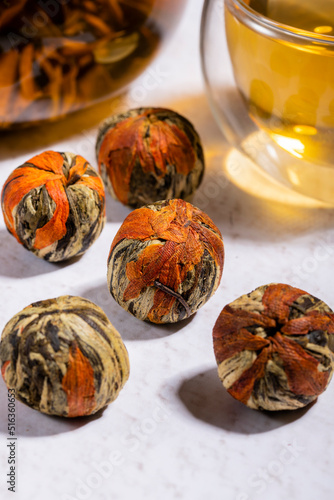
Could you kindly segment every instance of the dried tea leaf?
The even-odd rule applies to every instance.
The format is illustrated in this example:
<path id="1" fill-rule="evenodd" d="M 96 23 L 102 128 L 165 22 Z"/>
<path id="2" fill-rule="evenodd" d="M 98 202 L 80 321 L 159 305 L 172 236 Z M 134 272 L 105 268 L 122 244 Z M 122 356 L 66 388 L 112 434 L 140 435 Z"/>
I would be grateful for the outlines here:
<path id="1" fill-rule="evenodd" d="M 32 44 L 27 44 L 24 48 L 21 53 L 20 63 L 19 67 L 20 75 L 20 81 L 21 85 L 20 88 L 22 97 L 30 101 L 39 98 L 42 94 L 38 88 L 35 82 L 34 75 L 34 49 Z"/>
<path id="2" fill-rule="evenodd" d="M 86 41 L 62 37 L 57 38 L 48 38 L 44 39 L 43 49 L 43 53 L 49 58 L 57 58 L 61 56 L 64 64 L 68 63 L 70 57 L 75 56 L 79 56 L 91 53 L 98 42 L 87 43 Z"/>
<path id="3" fill-rule="evenodd" d="M 138 11 L 139 11 L 143 14 L 148 17 L 150 14 L 153 8 L 154 4 L 154 0 L 142 0 L 139 2 L 136 0 L 118 0 L 119 5 L 121 6 L 130 7 Z"/>
<path id="4" fill-rule="evenodd" d="M 74 67 L 70 68 L 66 75 L 64 75 L 63 82 L 63 104 L 62 111 L 65 115 L 69 111 L 75 109 L 76 100 L 77 96 L 77 79 L 79 68 L 76 66 L 72 66 Z"/>
<path id="5" fill-rule="evenodd" d="M 102 19 L 97 16 L 93 15 L 94 14 L 85 13 L 83 16 L 87 23 L 94 27 L 101 35 L 109 36 L 112 31 L 111 27 L 105 23 Z"/>
<path id="6" fill-rule="evenodd" d="M 115 83 L 112 79 L 106 67 L 100 66 L 95 65 L 90 68 L 80 79 L 78 83 L 78 93 L 80 102 L 85 102 L 89 103 L 93 100 L 98 99 L 102 95 L 106 95 L 113 88 L 115 88 Z"/>
<path id="7" fill-rule="evenodd" d="M 16 92 L 15 86 L 14 86 L 18 76 L 18 66 L 20 55 L 18 51 L 13 49 L 8 52 L 0 55 L 0 68 L 5 67 L 7 71 L 0 71 L 0 119 L 2 123 L 7 123 L 8 117 L 8 111 L 10 107 L 12 101 L 12 97 Z"/>
<path id="8" fill-rule="evenodd" d="M 93 13 L 97 13 L 98 11 L 98 5 L 92 0 L 84 0 L 83 3 L 83 7 L 88 11 Z"/>
<path id="9" fill-rule="evenodd" d="M 124 22 L 124 17 L 122 9 L 120 5 L 119 0 L 107 0 L 108 3 L 112 13 L 120 24 Z"/>
<path id="10" fill-rule="evenodd" d="M 68 13 L 63 24 L 62 31 L 62 36 L 70 37 L 74 37 L 79 33 L 83 33 L 86 27 L 86 23 L 82 17 L 79 10 L 73 10 Z"/>
<path id="11" fill-rule="evenodd" d="M 52 74 L 50 70 L 49 73 L 50 82 L 49 87 L 50 95 L 52 102 L 52 109 L 50 118 L 56 117 L 61 114 L 60 108 L 61 102 L 61 92 L 63 81 L 63 73 L 61 64 L 52 68 Z"/>
<path id="12" fill-rule="evenodd" d="M 28 0 L 11 0 L 11 5 L 5 4 L 5 2 L 2 3 L 6 5 L 0 5 L 0 29 L 2 29 L 13 20 L 16 16 L 20 14 Z"/>
<path id="13" fill-rule="evenodd" d="M 114 63 L 126 58 L 133 53 L 136 49 L 138 45 L 139 39 L 139 34 L 135 32 L 131 34 L 118 37 L 112 40 L 107 41 L 100 43 L 94 51 L 94 57 L 96 61 L 101 64 L 109 64 Z"/>

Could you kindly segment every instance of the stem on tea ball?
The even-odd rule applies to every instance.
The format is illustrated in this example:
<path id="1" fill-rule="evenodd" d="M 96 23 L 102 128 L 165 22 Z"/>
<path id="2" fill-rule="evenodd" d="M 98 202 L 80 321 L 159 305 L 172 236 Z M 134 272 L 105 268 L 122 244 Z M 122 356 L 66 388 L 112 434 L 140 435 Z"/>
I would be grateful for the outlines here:
<path id="1" fill-rule="evenodd" d="M 181 295 L 177 292 L 159 282 L 160 281 L 154 280 L 154 284 L 157 288 L 174 297 L 180 302 L 185 309 L 188 317 L 192 314 L 191 310 L 187 303 Z"/>

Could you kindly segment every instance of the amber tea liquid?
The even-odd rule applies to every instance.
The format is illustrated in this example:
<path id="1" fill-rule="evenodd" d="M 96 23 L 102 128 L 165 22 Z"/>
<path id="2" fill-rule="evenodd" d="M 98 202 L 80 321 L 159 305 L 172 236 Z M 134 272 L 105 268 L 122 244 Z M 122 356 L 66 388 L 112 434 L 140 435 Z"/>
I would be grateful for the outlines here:
<path id="1" fill-rule="evenodd" d="M 333 177 L 334 155 L 334 2 L 330 0 L 248 0 L 243 2 L 264 16 L 280 24 L 289 26 L 288 31 L 301 35 L 306 29 L 306 37 L 286 38 L 278 32 L 270 34 L 247 26 L 235 18 L 227 7 L 225 14 L 227 40 L 236 81 L 246 103 L 251 117 L 261 129 L 266 131 L 276 143 L 296 158 L 305 159 L 305 171 L 289 172 L 289 165 L 283 166 L 283 175 L 293 178 L 296 185 L 315 182 L 316 174 L 310 171 L 310 163 L 319 165 L 322 174 Z M 330 179 L 332 184 L 334 191 L 334 179 Z"/>

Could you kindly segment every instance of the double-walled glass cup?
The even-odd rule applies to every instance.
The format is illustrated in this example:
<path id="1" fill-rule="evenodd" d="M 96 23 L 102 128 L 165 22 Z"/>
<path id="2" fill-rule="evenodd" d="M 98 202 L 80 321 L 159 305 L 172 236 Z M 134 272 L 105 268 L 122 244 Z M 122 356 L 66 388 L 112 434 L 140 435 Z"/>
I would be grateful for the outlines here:
<path id="1" fill-rule="evenodd" d="M 209 97 L 216 119 L 229 142 L 264 171 L 284 185 L 312 198 L 334 205 L 334 35 L 334 28 L 315 17 L 305 7 L 310 23 L 309 31 L 299 27 L 297 21 L 294 27 L 264 15 L 271 5 L 278 6 L 282 3 L 283 20 L 299 3 L 293 0 L 205 0 L 202 23 L 202 63 Z M 323 4 L 329 4 L 331 0 L 319 0 Z M 298 17 L 294 19 L 291 13 L 290 17 L 293 23 Z"/>

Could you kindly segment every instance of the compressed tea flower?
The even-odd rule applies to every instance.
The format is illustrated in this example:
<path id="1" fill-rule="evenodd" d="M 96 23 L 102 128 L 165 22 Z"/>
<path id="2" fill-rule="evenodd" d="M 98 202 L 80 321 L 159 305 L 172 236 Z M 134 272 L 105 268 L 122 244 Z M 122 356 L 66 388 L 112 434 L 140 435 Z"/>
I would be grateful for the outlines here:
<path id="1" fill-rule="evenodd" d="M 68 417 L 91 415 L 117 398 L 129 375 L 129 361 L 127 352 L 120 336 L 101 309 L 87 299 L 71 296 L 64 296 L 34 303 L 22 310 L 9 321 L 3 330 L 0 347 L 1 372 L 7 387 L 15 390 L 15 397 L 20 401 L 35 409 L 47 414 Z"/>
<path id="2" fill-rule="evenodd" d="M 135 208 L 164 199 L 179 198 L 186 199 L 193 194 L 201 182 L 204 170 L 204 158 L 200 138 L 191 123 L 185 118 L 171 110 L 159 108 L 141 108 L 131 110 L 125 113 L 115 115 L 108 119 L 101 125 L 98 135 L 96 149 L 100 172 L 105 183 L 113 197 L 125 204 Z"/>
<path id="3" fill-rule="evenodd" d="M 128 215 L 115 237 L 112 244 L 108 260 L 108 283 L 110 291 L 115 300 L 125 309 L 141 320 L 148 320 L 154 323 L 173 323 L 190 316 L 206 303 L 216 290 L 221 280 L 224 261 L 224 248 L 220 231 L 206 214 L 186 201 L 176 200 L 163 201 L 137 209 Z"/>
<path id="4" fill-rule="evenodd" d="M 68 153 L 62 153 L 47 151 L 36 156 L 14 170 L 5 183 L 2 192 L 2 208 L 5 222 L 8 230 L 22 245 L 39 257 L 55 262 L 65 260 L 83 254 L 99 236 L 105 224 L 105 195 L 103 182 L 99 175 L 83 157 Z"/>
<path id="5" fill-rule="evenodd" d="M 2 208 L 6 225 L 11 234 L 25 247 L 36 255 L 49 261 L 61 261 L 83 254 L 99 236 L 105 222 L 105 196 L 103 183 L 99 175 L 83 157 L 68 153 L 59 153 L 51 151 L 46 151 L 30 160 L 13 171 L 4 185 L 2 192 Z"/>
<path id="6" fill-rule="evenodd" d="M 162 201 L 135 210 L 127 216 L 113 241 L 108 260 L 108 283 L 110 292 L 116 301 L 126 310 L 141 320 L 148 320 L 154 323 L 173 323 L 190 316 L 206 303 L 216 290 L 221 280 L 224 261 L 224 247 L 220 231 L 206 214 L 186 201 L 177 200 Z"/>
<path id="7" fill-rule="evenodd" d="M 219 377 L 225 387 L 231 395 L 253 409 L 275 410 L 294 409 L 303 407 L 313 401 L 325 390 L 333 375 L 334 363 L 334 313 L 324 302 L 302 290 L 283 284 L 271 284 L 263 286 L 225 306 L 217 320 L 213 330 L 214 350 L 218 366 Z"/>

